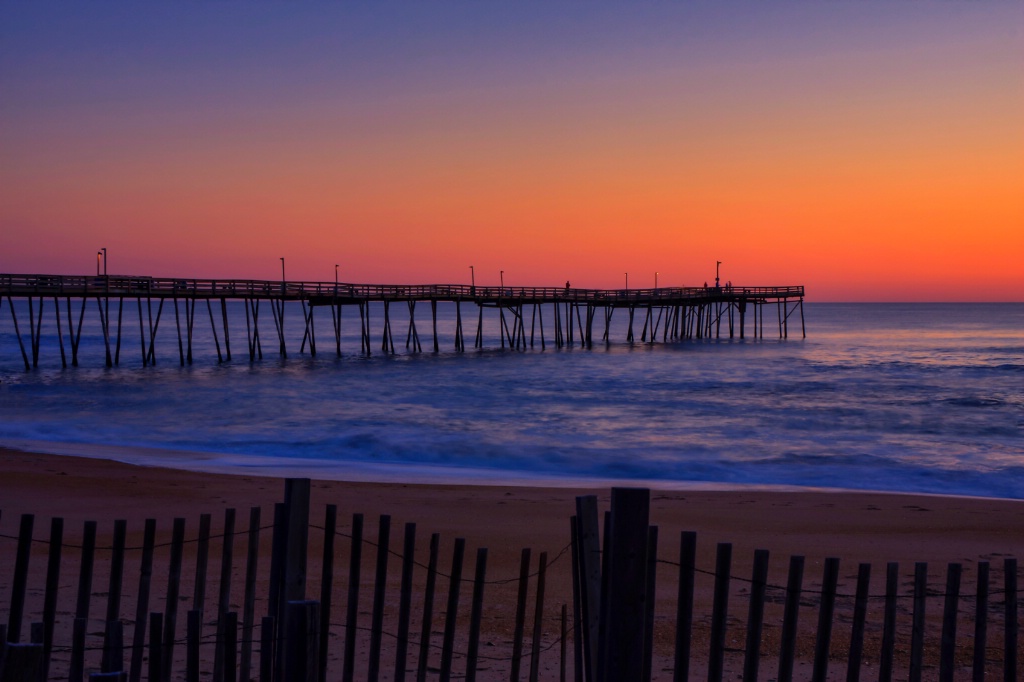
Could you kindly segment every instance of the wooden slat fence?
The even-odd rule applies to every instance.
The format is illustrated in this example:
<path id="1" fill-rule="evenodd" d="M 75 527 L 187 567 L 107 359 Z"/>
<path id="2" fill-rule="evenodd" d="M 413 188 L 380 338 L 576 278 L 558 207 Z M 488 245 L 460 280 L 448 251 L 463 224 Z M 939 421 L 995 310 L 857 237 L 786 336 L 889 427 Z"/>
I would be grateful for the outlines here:
<path id="1" fill-rule="evenodd" d="M 967 680 L 1020 680 L 1018 564 L 1012 556 L 966 568 L 953 562 L 938 572 L 926 565 L 846 566 L 833 557 L 814 567 L 797 555 L 781 563 L 759 549 L 749 562 L 736 562 L 729 543 L 716 544 L 714 565 L 699 565 L 697 535 L 683 531 L 677 545 L 649 524 L 649 492 L 643 489 L 613 488 L 610 509 L 600 514 L 596 496 L 577 497 L 567 545 L 557 551 L 523 551 L 516 575 L 496 575 L 488 566 L 488 550 L 457 538 L 444 545 L 437 533 L 421 544 L 412 522 L 393 540 L 390 516 L 382 515 L 369 533 L 361 513 L 339 522 L 334 504 L 310 516 L 308 480 L 292 479 L 270 520 L 256 506 L 241 529 L 231 508 L 218 523 L 203 514 L 192 532 L 183 517 L 163 528 L 151 518 L 138 530 L 120 521 L 101 536 L 95 522 L 84 523 L 79 542 L 68 542 L 62 518 L 51 519 L 48 532 L 37 530 L 35 516 L 0 517 L 0 587 L 8 596 L 0 623 L 0 682 L 49 680 L 214 681 L 347 680 L 567 680 L 595 682 L 646 680 Z"/>

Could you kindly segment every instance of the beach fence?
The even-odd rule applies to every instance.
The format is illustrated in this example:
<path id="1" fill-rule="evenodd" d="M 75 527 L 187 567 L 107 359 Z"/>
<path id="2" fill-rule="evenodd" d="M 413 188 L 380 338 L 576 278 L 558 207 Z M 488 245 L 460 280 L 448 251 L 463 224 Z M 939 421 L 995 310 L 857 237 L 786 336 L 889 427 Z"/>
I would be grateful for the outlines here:
<path id="1" fill-rule="evenodd" d="M 649 524 L 650 496 L 646 489 L 614 488 L 603 514 L 596 496 L 579 496 L 569 524 L 567 545 L 534 554 L 529 548 L 519 551 L 519 572 L 500 576 L 488 574 L 488 548 L 476 548 L 474 557 L 463 538 L 444 543 L 435 532 L 423 548 L 413 522 L 393 536 L 390 516 L 380 515 L 374 530 L 359 513 L 340 527 L 335 504 L 311 515 L 309 480 L 292 478 L 269 520 L 260 507 L 251 508 L 245 530 L 229 508 L 216 530 L 211 514 L 201 514 L 192 530 L 182 517 L 161 533 L 154 518 L 136 530 L 119 520 L 103 535 L 95 522 L 85 521 L 80 534 L 67 533 L 62 518 L 51 518 L 48 532 L 37 532 L 34 515 L 0 516 L 0 588 L 10 595 L 0 626 L 0 682 L 51 680 L 227 680 L 568 680 L 594 682 L 649 680 L 1015 680 L 1022 676 L 1018 636 L 1018 566 L 1015 558 L 975 564 L 972 576 L 957 562 L 936 573 L 924 562 L 906 568 L 889 562 L 880 581 L 868 563 L 845 576 L 837 558 L 824 559 L 818 579 L 799 555 L 773 567 L 768 551 L 758 549 L 750 560 L 734 562 L 730 543 L 716 544 L 713 564 L 703 566 L 695 533 L 681 532 L 678 546 L 660 553 L 658 527 Z"/>

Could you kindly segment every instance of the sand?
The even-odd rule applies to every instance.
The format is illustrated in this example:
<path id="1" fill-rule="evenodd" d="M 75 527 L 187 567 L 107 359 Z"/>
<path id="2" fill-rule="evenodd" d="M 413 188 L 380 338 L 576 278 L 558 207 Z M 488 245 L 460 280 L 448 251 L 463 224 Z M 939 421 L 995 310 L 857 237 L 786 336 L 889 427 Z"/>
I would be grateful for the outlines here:
<path id="1" fill-rule="evenodd" d="M 859 562 L 873 565 L 871 595 L 883 595 L 886 563 L 899 561 L 901 596 L 910 595 L 915 562 L 928 562 L 929 589 L 941 593 L 951 561 L 963 565 L 961 595 L 973 595 L 977 562 L 991 561 L 995 605 L 1005 556 L 1024 557 L 1024 501 L 830 491 L 727 490 L 652 490 L 651 523 L 659 527 L 655 678 L 670 680 L 680 531 L 696 531 L 698 539 L 694 670 L 705 667 L 717 543 L 731 543 L 733 584 L 727 668 L 741 665 L 748 584 L 755 549 L 770 551 L 769 585 L 785 585 L 790 555 L 805 556 L 805 589 L 819 586 L 826 557 L 840 558 L 840 594 L 852 595 Z M 320 550 L 325 505 L 337 505 L 339 530 L 332 621 L 343 623 L 349 533 L 353 513 L 365 514 L 367 538 L 375 540 L 381 513 L 391 515 L 391 548 L 400 553 L 404 524 L 417 523 L 417 558 L 424 563 L 430 533 L 441 534 L 441 569 L 448 572 L 454 538 L 466 538 L 465 575 L 471 576 L 477 548 L 488 547 L 487 578 L 494 582 L 518 577 L 522 548 L 530 547 L 534 565 L 541 551 L 556 559 L 549 569 L 545 611 L 545 643 L 556 642 L 561 604 L 573 605 L 569 568 L 569 524 L 577 495 L 595 494 L 602 512 L 609 506 L 609 489 L 313 481 L 311 511 L 311 555 Z M 226 508 L 238 509 L 237 529 L 247 529 L 249 509 L 259 506 L 265 526 L 273 517 L 273 503 L 283 500 L 283 480 L 269 477 L 202 473 L 84 458 L 0 449 L 0 599 L 6 616 L 20 514 L 36 514 L 35 539 L 46 539 L 52 516 L 65 519 L 64 544 L 80 544 L 84 520 L 98 521 L 101 547 L 108 545 L 114 519 L 128 520 L 128 547 L 139 545 L 144 518 L 157 518 L 159 538 L 167 538 L 174 517 L 187 518 L 187 537 L 194 538 L 200 513 L 212 514 L 215 535 Z M 488 585 L 484 651 L 499 660 L 508 649 L 516 598 L 516 583 Z M 782 602 L 770 592 L 762 654 L 763 678 L 774 678 Z M 64 560 L 58 618 L 67 621 L 74 608 L 78 561 L 72 547 Z M 813 654 L 816 601 L 809 597 L 802 612 L 798 675 L 806 674 Z M 974 596 L 961 598 L 958 663 L 970 665 Z M 839 599 L 832 651 L 838 672 L 849 633 L 850 599 Z M 36 543 L 26 623 L 40 600 L 45 571 L 45 544 Z M 870 602 L 866 667 L 870 676 L 880 634 L 881 600 Z M 98 551 L 91 618 L 103 613 L 107 554 Z M 372 592 L 374 550 L 364 549 L 362 620 L 366 619 Z M 134 580 L 129 561 L 121 616 L 126 622 L 134 616 Z M 558 646 L 544 654 L 541 679 L 557 679 Z M 153 609 L 161 608 L 167 578 L 159 568 L 154 572 Z M 478 679 L 507 678 L 504 662 L 487 663 Z M 310 560 L 309 597 L 319 594 L 319 560 Z M 909 599 L 901 599 L 901 641 L 909 640 Z M 245 537 L 236 546 L 235 578 L 244 574 Z M 943 601 L 929 601 L 929 623 L 939 628 Z M 388 584 L 397 584 L 401 560 L 392 559 Z M 332 635 L 339 644 L 331 653 L 332 666 L 339 665 L 341 635 Z M 989 636 L 990 648 L 1001 642 L 1001 623 Z M 182 586 L 183 602 L 194 602 L 193 586 Z M 990 666 L 1000 670 L 1002 653 L 990 652 Z M 218 576 L 219 555 L 214 551 L 209 575 Z M 446 582 L 434 607 L 441 613 L 447 588 Z M 207 602 L 216 604 L 216 584 L 208 588 Z M 241 601 L 240 586 L 232 594 L 233 609 Z M 270 542 L 267 534 L 260 551 L 268 555 Z M 897 654 L 898 666 L 905 664 L 906 650 Z M 390 610 L 398 596 L 388 596 Z"/>

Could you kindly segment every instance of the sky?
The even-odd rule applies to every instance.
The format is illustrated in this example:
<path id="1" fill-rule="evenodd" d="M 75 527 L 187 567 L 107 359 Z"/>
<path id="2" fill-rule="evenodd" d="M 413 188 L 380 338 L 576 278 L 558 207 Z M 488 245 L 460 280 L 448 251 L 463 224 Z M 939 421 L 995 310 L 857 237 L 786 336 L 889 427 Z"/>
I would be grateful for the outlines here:
<path id="1" fill-rule="evenodd" d="M 290 280 L 334 281 L 372 283 L 477 283 L 618 288 L 659 286 L 691 286 L 713 281 L 718 260 L 723 281 L 738 286 L 805 285 L 808 301 L 1024 301 L 1024 3 L 1014 0 L 908 2 L 823 0 L 636 2 L 119 2 L 60 3 L 0 1 L 0 273 L 88 274 L 95 271 L 97 249 L 107 248 L 109 273 L 177 277 L 280 279 L 282 257 Z"/>

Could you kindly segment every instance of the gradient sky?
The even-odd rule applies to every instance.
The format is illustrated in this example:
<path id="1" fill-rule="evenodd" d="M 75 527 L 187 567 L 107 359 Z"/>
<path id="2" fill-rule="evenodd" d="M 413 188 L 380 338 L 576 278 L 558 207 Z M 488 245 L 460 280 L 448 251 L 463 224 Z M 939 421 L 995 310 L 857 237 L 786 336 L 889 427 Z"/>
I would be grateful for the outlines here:
<path id="1" fill-rule="evenodd" d="M 596 3 L 588 2 L 374 2 L 370 3 L 104 2 L 0 2 L 0 272 L 86 274 L 95 270 L 97 248 L 108 247 L 111 274 L 277 279 L 285 256 L 288 279 L 332 281 L 336 262 L 343 282 L 466 282 L 474 265 L 477 283 L 497 282 L 503 269 L 506 284 L 606 287 L 645 286 L 703 285 L 721 260 L 723 280 L 739 285 L 807 285 L 809 301 L 1024 301 L 1024 4 L 1015 0 L 917 2 L 829 1 Z"/>

